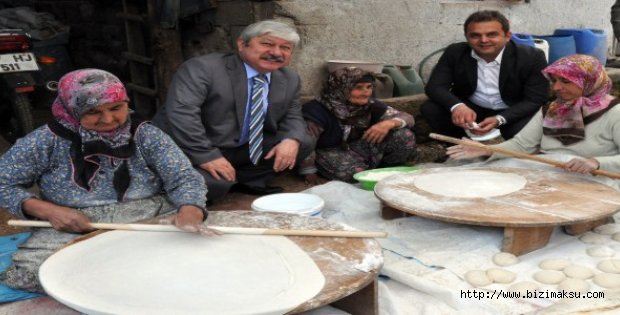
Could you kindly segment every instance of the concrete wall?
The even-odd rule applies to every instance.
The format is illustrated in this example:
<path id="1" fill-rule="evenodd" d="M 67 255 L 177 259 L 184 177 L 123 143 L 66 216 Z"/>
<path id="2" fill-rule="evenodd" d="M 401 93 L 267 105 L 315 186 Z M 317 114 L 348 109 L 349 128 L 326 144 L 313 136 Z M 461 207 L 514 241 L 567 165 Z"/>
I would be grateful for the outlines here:
<path id="1" fill-rule="evenodd" d="M 391 64 L 417 66 L 420 61 L 434 51 L 451 43 L 464 40 L 463 31 L 463 22 L 469 14 L 478 10 L 489 9 L 500 10 L 510 19 L 512 32 L 537 34 L 541 35 L 550 34 L 557 28 L 582 27 L 603 29 L 607 31 L 611 48 L 612 31 L 610 21 L 610 8 L 615 0 L 530 0 L 529 3 L 522 0 L 337 0 L 277 0 L 272 2 L 275 18 L 287 22 L 294 23 L 302 35 L 302 43 L 296 53 L 292 67 L 299 72 L 304 82 L 303 95 L 312 95 L 318 92 L 326 73 L 324 60 L 333 59 L 357 59 L 382 61 Z M 437 58 L 429 59 L 430 68 Z"/>

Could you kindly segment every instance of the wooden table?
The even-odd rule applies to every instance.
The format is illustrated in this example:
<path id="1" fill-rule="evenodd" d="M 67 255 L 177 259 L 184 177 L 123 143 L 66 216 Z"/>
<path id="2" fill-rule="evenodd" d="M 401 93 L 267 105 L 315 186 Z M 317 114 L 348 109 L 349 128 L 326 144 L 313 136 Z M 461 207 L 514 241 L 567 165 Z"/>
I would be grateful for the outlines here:
<path id="1" fill-rule="evenodd" d="M 620 210 L 620 192 L 610 187 L 578 175 L 562 172 L 558 172 L 512 168 L 459 168 L 454 167 L 425 169 L 417 172 L 398 174 L 379 181 L 375 188 L 375 194 L 383 203 L 382 216 L 386 219 L 413 214 L 419 216 L 448 222 L 484 226 L 503 227 L 504 235 L 502 251 L 520 255 L 537 249 L 546 245 L 555 226 L 563 226 L 566 233 L 573 235 L 582 233 L 604 223 L 608 222 L 613 214 Z M 443 172 L 457 172 L 466 170 L 480 170 L 511 173 L 523 176 L 527 181 L 525 188 L 506 195 L 488 198 L 459 198 L 436 195 L 420 189 L 414 184 L 417 177 L 427 174 Z"/>
<path id="2" fill-rule="evenodd" d="M 325 277 L 325 283 L 323 289 L 313 298 L 300 305 L 287 314 L 293 314 L 317 308 L 324 305 L 331 304 L 352 314 L 369 315 L 378 315 L 377 276 L 381 266 L 377 265 L 372 270 L 364 271 L 357 269 L 368 255 L 382 258 L 382 249 L 375 239 L 349 238 L 332 238 L 292 236 L 288 238 L 293 241 L 313 259 Z M 344 230 L 339 224 L 329 222 L 320 218 L 307 217 L 280 213 L 272 213 L 248 211 L 211 211 L 209 215 L 208 225 L 273 228 Z M 11 303 L 0 308 L 11 313 L 22 313 L 39 311 L 43 314 L 78 314 L 72 310 L 56 303 L 48 297 L 44 297 L 27 301 Z M 97 231 L 86 235 L 76 240 L 81 241 L 106 231 Z"/>

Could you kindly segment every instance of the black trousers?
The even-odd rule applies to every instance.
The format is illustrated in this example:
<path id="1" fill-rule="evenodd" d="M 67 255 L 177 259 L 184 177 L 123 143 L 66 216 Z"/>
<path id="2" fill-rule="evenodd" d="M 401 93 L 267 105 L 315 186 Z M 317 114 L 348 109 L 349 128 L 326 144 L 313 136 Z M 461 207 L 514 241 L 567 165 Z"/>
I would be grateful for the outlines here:
<path id="1" fill-rule="evenodd" d="M 458 138 L 466 137 L 465 131 L 460 127 L 456 126 L 452 123 L 451 112 L 443 107 L 429 100 L 421 106 L 421 113 L 428 123 L 434 132 Z M 534 114 L 533 114 L 516 121 L 510 121 L 506 124 L 499 127 L 502 137 L 507 140 L 513 137 L 530 121 Z M 477 122 L 480 122 L 486 118 L 498 115 L 502 112 L 500 111 L 484 108 L 468 102 L 466 105 L 477 113 Z"/>
<path id="2" fill-rule="evenodd" d="M 201 168 L 196 168 L 204 178 L 208 189 L 207 200 L 214 200 L 226 194 L 234 184 L 241 184 L 256 187 L 265 187 L 269 181 L 275 178 L 276 174 L 273 169 L 275 157 L 268 160 L 263 158 L 277 143 L 264 143 L 263 150 L 263 155 L 256 166 L 251 162 L 249 156 L 249 148 L 248 144 L 233 148 L 219 148 L 223 155 L 232 165 L 235 169 L 236 173 L 236 181 L 232 182 L 224 179 L 217 180 L 206 171 Z M 305 139 L 300 144 L 296 165 L 297 165 L 311 153 L 313 149 L 309 139 Z"/>

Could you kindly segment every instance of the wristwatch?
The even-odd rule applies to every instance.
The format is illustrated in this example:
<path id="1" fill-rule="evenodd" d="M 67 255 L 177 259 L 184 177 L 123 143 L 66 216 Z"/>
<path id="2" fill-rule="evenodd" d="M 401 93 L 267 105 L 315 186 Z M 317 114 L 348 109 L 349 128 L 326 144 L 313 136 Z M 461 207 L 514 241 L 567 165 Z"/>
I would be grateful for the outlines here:
<path id="1" fill-rule="evenodd" d="M 506 120 L 503 116 L 499 115 L 496 115 L 495 117 L 497 121 L 497 127 L 499 127 L 506 124 Z"/>

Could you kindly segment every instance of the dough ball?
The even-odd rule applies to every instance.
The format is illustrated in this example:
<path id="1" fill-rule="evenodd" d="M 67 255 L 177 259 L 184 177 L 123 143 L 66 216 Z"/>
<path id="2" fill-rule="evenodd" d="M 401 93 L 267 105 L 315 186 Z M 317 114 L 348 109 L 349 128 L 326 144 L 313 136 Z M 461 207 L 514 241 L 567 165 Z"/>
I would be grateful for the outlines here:
<path id="1" fill-rule="evenodd" d="M 566 277 L 563 272 L 555 270 L 543 270 L 536 272 L 533 276 L 533 278 L 537 281 L 544 284 L 557 284 L 565 280 L 567 278 Z"/>
<path id="2" fill-rule="evenodd" d="M 488 285 L 492 283 L 492 282 L 487 276 L 486 272 L 481 270 L 470 270 L 465 274 L 465 278 L 468 283 L 475 287 L 480 287 Z"/>
<path id="3" fill-rule="evenodd" d="M 559 291 L 580 292 L 589 292 L 590 286 L 590 284 L 584 280 L 580 279 L 570 279 L 570 278 L 563 281 L 558 285 L 558 289 Z"/>
<path id="4" fill-rule="evenodd" d="M 614 249 L 611 248 L 606 246 L 595 246 L 597 247 L 592 247 L 587 249 L 586 251 L 589 256 L 596 257 L 610 257 L 614 255 L 615 253 Z"/>
<path id="5" fill-rule="evenodd" d="M 608 260 L 604 260 L 600 261 L 597 265 L 597 268 L 602 271 L 608 273 L 620 273 L 620 259 L 606 259 Z"/>
<path id="6" fill-rule="evenodd" d="M 616 241 L 620 241 L 620 232 L 618 233 L 613 234 L 612 239 Z"/>
<path id="7" fill-rule="evenodd" d="M 539 263 L 539 267 L 542 269 L 549 270 L 562 270 L 571 264 L 569 260 L 565 259 L 548 259 Z"/>
<path id="8" fill-rule="evenodd" d="M 494 255 L 493 260 L 494 263 L 499 266 L 506 266 L 513 265 L 519 262 L 519 259 L 514 255 L 510 253 L 505 252 L 501 252 Z"/>
<path id="9" fill-rule="evenodd" d="M 615 274 L 601 273 L 603 274 L 598 274 L 593 278 L 593 282 L 598 285 L 605 288 L 615 289 L 616 288 L 620 288 L 620 274 Z"/>
<path id="10" fill-rule="evenodd" d="M 591 268 L 585 266 L 579 265 L 571 265 L 563 269 L 563 271 L 567 277 L 571 278 L 580 279 L 588 279 L 592 277 L 593 276 L 593 272 Z"/>
<path id="11" fill-rule="evenodd" d="M 520 296 L 525 296 L 527 290 L 531 292 L 537 290 L 540 286 L 540 285 L 534 282 L 528 281 L 521 281 L 523 282 L 519 282 L 512 285 L 508 288 L 508 291 L 513 292 L 518 292 L 522 295 Z"/>
<path id="12" fill-rule="evenodd" d="M 491 268 L 486 271 L 487 278 L 488 277 L 492 282 L 497 283 L 509 283 L 513 282 L 516 277 L 515 273 L 504 269 L 496 268 Z"/>
<path id="13" fill-rule="evenodd" d="M 606 224 L 598 226 L 599 227 L 594 228 L 594 232 L 601 234 L 607 235 L 611 235 L 615 233 L 620 232 L 620 224 L 609 223 L 611 224 Z"/>
<path id="14" fill-rule="evenodd" d="M 608 236 L 592 232 L 586 232 L 586 233 L 580 236 L 579 239 L 583 242 L 589 244 L 604 244 L 609 240 Z"/>

